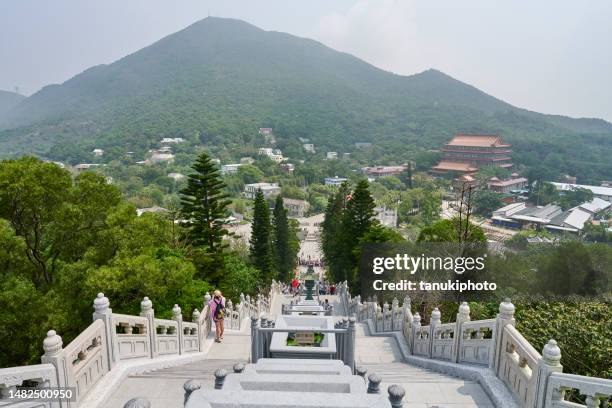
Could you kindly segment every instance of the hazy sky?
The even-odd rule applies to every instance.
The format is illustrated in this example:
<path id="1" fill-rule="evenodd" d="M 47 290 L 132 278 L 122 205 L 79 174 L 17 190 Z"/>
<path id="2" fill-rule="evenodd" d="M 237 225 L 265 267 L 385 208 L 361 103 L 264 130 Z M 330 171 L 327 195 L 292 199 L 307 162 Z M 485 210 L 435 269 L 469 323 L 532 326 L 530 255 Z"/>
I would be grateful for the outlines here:
<path id="1" fill-rule="evenodd" d="M 17 85 L 21 93 L 30 94 L 47 84 L 60 83 L 93 65 L 111 62 L 137 50 L 208 15 L 243 19 L 264 29 L 282 31 L 316 39 L 334 48 L 351 53 L 381 68 L 400 74 L 413 74 L 429 68 L 436 68 L 514 105 L 542 112 L 577 116 L 600 117 L 612 121 L 612 0 L 577 1 L 573 0 L 420 0 L 68 0 L 0 0 L 0 89 L 14 90 Z"/>

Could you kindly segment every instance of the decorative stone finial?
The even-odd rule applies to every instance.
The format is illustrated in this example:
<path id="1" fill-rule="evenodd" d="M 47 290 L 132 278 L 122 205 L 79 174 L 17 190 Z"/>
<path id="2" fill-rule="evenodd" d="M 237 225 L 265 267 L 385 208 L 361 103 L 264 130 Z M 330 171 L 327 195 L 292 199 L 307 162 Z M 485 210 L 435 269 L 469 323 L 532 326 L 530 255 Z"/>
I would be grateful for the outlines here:
<path id="1" fill-rule="evenodd" d="M 557 344 L 557 343 L 554 339 L 550 339 L 547 344 L 543 347 L 542 354 L 544 360 L 547 365 L 552 366 L 559 366 L 561 358 L 561 351 Z"/>
<path id="2" fill-rule="evenodd" d="M 242 293 L 240 293 L 240 298 L 239 296 L 240 302 L 242 305 L 245 301 L 245 295 Z"/>
<path id="3" fill-rule="evenodd" d="M 218 368 L 214 373 L 215 379 L 215 389 L 222 389 L 225 379 L 227 375 L 228 374 L 226 370 L 222 368 Z"/>
<path id="4" fill-rule="evenodd" d="M 382 378 L 378 375 L 374 373 L 373 373 L 368 376 L 368 386 L 367 393 L 372 394 L 379 394 L 380 392 L 380 388 L 379 388 L 381 381 L 382 383 Z"/>
<path id="5" fill-rule="evenodd" d="M 143 314 L 147 314 L 151 312 L 152 310 L 152 306 L 153 306 L 152 302 L 149 298 L 145 296 L 141 302 L 140 307 L 141 305 L 141 313 Z"/>
<path id="6" fill-rule="evenodd" d="M 402 401 L 405 395 L 405 391 L 404 388 L 395 384 L 388 387 L 389 400 L 390 400 L 392 408 L 402 408 L 403 406 Z"/>
<path id="7" fill-rule="evenodd" d="M 144 398 L 135 398 L 130 400 L 125 403 L 124 408 L 149 408 L 152 406 L 151 405 L 150 401 Z"/>
<path id="8" fill-rule="evenodd" d="M 104 296 L 104 294 L 100 292 L 94 300 L 93 305 L 95 312 L 100 314 L 105 313 L 108 309 L 110 305 L 109 299 L 108 298 Z"/>
<path id="9" fill-rule="evenodd" d="M 431 324 L 439 324 L 441 319 L 441 313 L 437 307 L 432 311 L 431 316 Z"/>
<path id="10" fill-rule="evenodd" d="M 184 405 L 186 405 L 190 395 L 195 391 L 201 388 L 201 384 L 195 380 L 190 380 L 186 382 L 185 382 L 183 386 L 184 392 L 185 390 L 184 401 Z"/>
<path id="11" fill-rule="evenodd" d="M 196 307 L 192 313 L 192 321 L 194 322 L 198 322 L 200 317 L 200 312 Z"/>
<path id="12" fill-rule="evenodd" d="M 363 378 L 365 381 L 365 379 L 367 372 L 367 368 L 366 368 L 362 366 L 359 366 L 355 368 L 356 374 Z"/>
<path id="13" fill-rule="evenodd" d="M 503 302 L 501 304 L 500 302 L 499 310 L 500 316 L 504 319 L 511 319 L 514 317 L 515 307 L 509 298 L 505 298 Z"/>
<path id="14" fill-rule="evenodd" d="M 206 303 L 207 305 L 208 303 L 211 299 L 211 294 L 210 296 L 209 292 L 206 292 L 205 297 L 204 295 L 204 299 Z"/>
<path id="15" fill-rule="evenodd" d="M 241 373 L 243 372 L 245 368 L 245 364 L 237 362 L 233 365 L 233 369 L 234 373 Z"/>
<path id="16" fill-rule="evenodd" d="M 54 356 L 60 353 L 62 349 L 63 342 L 61 336 L 57 335 L 56 330 L 48 330 L 46 337 L 43 342 L 43 348 L 45 352 L 45 356 Z"/>
<path id="17" fill-rule="evenodd" d="M 459 314 L 465 315 L 469 316 L 470 312 L 470 308 L 468 303 L 464 301 L 463 303 L 462 301 L 459 307 Z"/>
<path id="18" fill-rule="evenodd" d="M 419 325 L 420 325 L 421 319 L 420 313 L 416 312 L 413 317 L 413 323 Z"/>
<path id="19" fill-rule="evenodd" d="M 174 317 L 176 318 L 181 315 L 182 310 L 181 309 L 178 305 L 179 304 L 175 304 L 172 310 L 173 316 Z"/>

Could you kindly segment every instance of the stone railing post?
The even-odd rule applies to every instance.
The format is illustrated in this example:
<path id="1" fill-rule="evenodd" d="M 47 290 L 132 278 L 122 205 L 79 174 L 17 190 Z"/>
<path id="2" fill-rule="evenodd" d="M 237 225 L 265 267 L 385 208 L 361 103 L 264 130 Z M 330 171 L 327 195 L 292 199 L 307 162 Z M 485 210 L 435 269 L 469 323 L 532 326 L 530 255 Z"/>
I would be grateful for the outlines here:
<path id="1" fill-rule="evenodd" d="M 555 372 L 562 372 L 564 367 L 560 364 L 561 356 L 561 351 L 554 339 L 550 339 L 547 344 L 543 348 L 542 353 L 542 357 L 538 362 L 537 371 L 535 374 L 537 375 L 535 391 L 536 393 L 535 398 L 536 408 L 545 408 L 545 403 L 549 376 Z"/>
<path id="2" fill-rule="evenodd" d="M 434 341 L 436 327 L 441 323 L 441 313 L 437 307 L 431 312 L 429 337 L 428 354 L 429 358 L 433 357 L 432 356 L 433 350 L 433 339 Z"/>
<path id="3" fill-rule="evenodd" d="M 192 313 L 192 322 L 196 323 L 197 325 L 197 335 L 198 347 L 198 351 L 202 351 L 202 346 L 200 330 L 201 330 L 200 325 L 199 327 L 200 313 L 199 311 L 196 307 Z"/>
<path id="4" fill-rule="evenodd" d="M 43 364 L 51 364 L 55 367 L 57 378 L 57 386 L 61 388 L 64 387 L 76 386 L 70 378 L 65 366 L 62 351 L 63 342 L 61 337 L 57 334 L 55 330 L 49 330 L 43 343 L 44 354 L 40 357 Z"/>
<path id="5" fill-rule="evenodd" d="M 456 325 L 454 337 L 454 354 L 453 359 L 455 362 L 459 362 L 460 354 L 460 348 L 462 339 L 461 334 L 462 324 L 470 321 L 470 308 L 467 302 L 462 302 L 459 307 L 458 312 L 456 316 Z"/>
<path id="6" fill-rule="evenodd" d="M 495 339 L 493 367 L 495 372 L 498 372 L 500 361 L 500 357 L 504 351 L 502 348 L 502 341 L 504 329 L 506 325 L 510 325 L 515 326 L 515 320 L 514 315 L 515 311 L 515 307 L 508 297 L 499 305 L 499 312 L 496 319 L 495 333 L 493 334 Z"/>
<path id="7" fill-rule="evenodd" d="M 391 331 L 394 331 L 398 329 L 396 323 L 398 314 L 399 306 L 399 302 L 398 300 L 395 296 L 392 301 L 391 312 L 392 320 L 391 327 Z"/>
<path id="8" fill-rule="evenodd" d="M 251 318 L 251 363 L 255 364 L 258 362 L 260 349 L 259 344 L 259 320 L 256 315 L 252 315 Z"/>
<path id="9" fill-rule="evenodd" d="M 158 355 L 156 339 L 156 333 L 154 311 L 153 307 L 152 302 L 148 297 L 144 297 L 141 303 L 141 309 L 140 316 L 147 318 L 147 327 L 146 325 L 147 334 L 149 337 L 150 342 L 151 358 L 154 358 Z"/>
<path id="10" fill-rule="evenodd" d="M 389 400 L 392 408 L 404 408 L 403 399 L 405 395 L 405 391 L 403 387 L 394 384 L 388 387 Z"/>
<path id="11" fill-rule="evenodd" d="M 188 381 L 184 383 L 183 388 L 185 392 L 184 397 L 184 405 L 186 405 L 189 398 L 192 393 L 197 390 L 201 388 L 201 384 L 195 380 L 188 380 Z"/>
<path id="12" fill-rule="evenodd" d="M 353 374 L 355 373 L 355 351 L 356 343 L 355 345 L 356 327 L 356 318 L 353 316 L 351 316 L 348 321 L 346 351 L 346 359 L 345 364 L 349 366 Z"/>
<path id="13" fill-rule="evenodd" d="M 117 357 L 114 339 L 115 335 L 115 330 L 112 319 L 112 310 L 110 307 L 110 303 L 107 297 L 105 297 L 103 293 L 98 293 L 93 302 L 94 313 L 93 314 L 93 320 L 103 320 L 105 327 L 105 337 L 108 367 L 109 371 L 114 367 L 118 359 Z"/>
<path id="14" fill-rule="evenodd" d="M 389 320 L 390 314 L 390 307 L 388 303 L 386 301 L 383 305 L 382 311 L 383 313 L 383 319 L 382 330 L 383 332 L 387 331 L 387 321 Z"/>
<path id="15" fill-rule="evenodd" d="M 184 343 L 183 322 L 182 315 L 182 311 L 178 304 L 175 304 L 172 310 L 172 320 L 177 321 L 177 326 L 179 346 L 179 354 L 183 354 Z"/>
<path id="16" fill-rule="evenodd" d="M 409 342 L 409 348 L 411 352 L 411 354 L 414 354 L 414 347 L 416 336 L 416 332 L 421 326 L 421 318 L 420 313 L 416 312 L 413 317 L 413 321 L 411 335 Z"/>
<path id="17" fill-rule="evenodd" d="M 368 384 L 367 393 L 370 394 L 380 394 L 380 383 L 382 382 L 382 378 L 378 375 L 374 373 L 373 373 L 368 376 Z"/>
<path id="18" fill-rule="evenodd" d="M 384 324 L 383 317 L 382 308 L 377 302 L 375 305 L 375 318 L 374 325 L 376 332 L 379 332 L 384 331 Z M 379 322 L 383 322 L 383 327 L 381 330 Z"/>

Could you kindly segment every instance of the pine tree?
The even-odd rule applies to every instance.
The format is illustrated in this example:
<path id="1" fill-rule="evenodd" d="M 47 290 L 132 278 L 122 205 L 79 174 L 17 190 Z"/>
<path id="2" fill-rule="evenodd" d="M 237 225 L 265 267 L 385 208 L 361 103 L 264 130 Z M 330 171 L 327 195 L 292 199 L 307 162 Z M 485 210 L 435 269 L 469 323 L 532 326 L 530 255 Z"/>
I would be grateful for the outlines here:
<path id="1" fill-rule="evenodd" d="M 342 221 L 343 215 L 346 205 L 346 201 L 350 191 L 347 183 L 343 183 L 338 190 L 329 200 L 327 205 L 323 222 L 321 226 L 321 247 L 330 277 L 335 282 L 340 282 L 346 279 L 346 274 L 340 261 L 343 247 L 342 236 Z"/>
<path id="2" fill-rule="evenodd" d="M 356 259 L 355 250 L 359 244 L 359 240 L 365 235 L 373 224 L 375 203 L 368 189 L 368 182 L 362 179 L 357 185 L 349 200 L 347 200 L 346 207 L 342 218 L 341 231 L 340 235 L 342 248 L 339 267 L 342 269 L 351 287 L 358 287 L 358 282 L 357 274 L 358 259 Z"/>
<path id="3" fill-rule="evenodd" d="M 181 192 L 181 216 L 188 221 L 187 226 L 192 244 L 197 247 L 201 247 L 207 254 L 220 255 L 227 243 L 224 242 L 224 237 L 228 235 L 228 231 L 223 226 L 229 203 L 228 194 L 224 193 L 225 186 L 217 169 L 206 153 L 201 153 L 192 168 L 196 172 L 188 176 L 187 185 Z"/>
<path id="4" fill-rule="evenodd" d="M 268 205 L 260 188 L 255 195 L 253 220 L 251 229 L 250 250 L 251 261 L 260 272 L 260 281 L 266 284 L 273 278 L 273 265 L 272 254 L 270 217 Z"/>
<path id="5" fill-rule="evenodd" d="M 291 244 L 291 236 L 294 231 L 290 228 L 289 221 L 287 217 L 287 211 L 284 207 L 284 203 L 282 197 L 278 195 L 275 202 L 272 221 L 274 238 L 273 241 L 276 269 L 278 273 L 278 279 L 282 282 L 288 282 L 291 276 L 291 272 L 295 264 L 296 256 L 296 252 Z"/>

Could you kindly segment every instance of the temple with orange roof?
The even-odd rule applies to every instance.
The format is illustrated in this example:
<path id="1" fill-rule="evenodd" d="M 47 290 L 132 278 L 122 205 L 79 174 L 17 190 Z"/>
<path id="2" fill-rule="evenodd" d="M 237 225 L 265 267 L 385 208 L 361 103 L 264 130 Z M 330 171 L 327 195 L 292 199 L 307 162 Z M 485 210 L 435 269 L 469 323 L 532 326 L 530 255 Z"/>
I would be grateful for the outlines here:
<path id="1" fill-rule="evenodd" d="M 504 142 L 500 135 L 491 135 L 458 133 L 442 148 L 443 158 L 436 166 L 432 167 L 432 173 L 442 174 L 452 172 L 467 174 L 476 172 L 481 167 L 492 166 L 508 168 L 512 167 L 511 156 L 511 145 Z"/>

